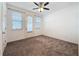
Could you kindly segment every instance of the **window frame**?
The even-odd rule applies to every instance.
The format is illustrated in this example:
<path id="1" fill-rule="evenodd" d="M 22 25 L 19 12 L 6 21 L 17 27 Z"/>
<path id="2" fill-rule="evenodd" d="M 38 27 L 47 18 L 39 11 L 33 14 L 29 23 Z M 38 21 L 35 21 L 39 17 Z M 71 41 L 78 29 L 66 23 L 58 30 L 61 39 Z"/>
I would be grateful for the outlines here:
<path id="1" fill-rule="evenodd" d="M 23 28 L 23 13 L 18 10 L 13 9 L 9 8 L 9 16 L 11 20 L 11 29 L 14 31 L 18 30 L 22 30 Z M 21 15 L 22 20 L 21 21 L 21 27 L 22 28 L 18 29 L 19 28 L 13 29 L 13 24 L 12 13 L 10 12 L 19 12 Z"/>
<path id="2" fill-rule="evenodd" d="M 27 33 L 32 33 L 33 31 L 33 16 L 31 15 L 28 15 L 27 18 L 27 22 L 25 23 L 27 23 L 26 27 L 27 27 L 26 29 L 28 29 L 28 21 L 28 17 L 31 16 L 32 18 L 32 31 L 29 31 L 27 30 Z"/>
<path id="3" fill-rule="evenodd" d="M 34 28 L 35 28 L 35 30 L 40 30 L 41 29 L 41 17 L 40 16 L 35 16 L 35 18 L 34 18 L 35 20 L 34 20 Z M 39 21 L 40 25 L 39 25 L 39 28 L 36 28 L 36 18 L 40 18 L 40 22 Z M 38 22 L 37 23 L 38 23 Z"/>

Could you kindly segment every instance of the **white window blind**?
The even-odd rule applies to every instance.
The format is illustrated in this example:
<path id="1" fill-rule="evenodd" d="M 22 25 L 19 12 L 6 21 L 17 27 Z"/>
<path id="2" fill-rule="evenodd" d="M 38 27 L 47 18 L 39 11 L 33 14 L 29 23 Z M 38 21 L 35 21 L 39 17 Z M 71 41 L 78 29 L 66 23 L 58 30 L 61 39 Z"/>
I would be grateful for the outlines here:
<path id="1" fill-rule="evenodd" d="M 33 19 L 32 21 L 32 16 L 28 16 L 27 26 L 27 30 L 28 32 L 32 32 L 32 23 Z"/>
<path id="2" fill-rule="evenodd" d="M 36 30 L 40 30 L 41 20 L 41 18 L 39 17 L 35 17 L 35 28 Z"/>
<path id="3" fill-rule="evenodd" d="M 11 11 L 12 23 L 12 29 L 14 30 L 18 29 L 22 29 L 22 14 L 20 12 L 16 11 Z"/>

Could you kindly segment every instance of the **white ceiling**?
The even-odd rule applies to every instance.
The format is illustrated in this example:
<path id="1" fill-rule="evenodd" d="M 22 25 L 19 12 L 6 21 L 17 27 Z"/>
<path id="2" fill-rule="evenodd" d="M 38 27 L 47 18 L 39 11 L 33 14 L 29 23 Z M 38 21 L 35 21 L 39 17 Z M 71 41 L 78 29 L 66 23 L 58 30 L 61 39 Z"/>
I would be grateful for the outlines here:
<path id="1" fill-rule="evenodd" d="M 33 10 L 31 9 L 38 7 L 32 2 L 9 2 L 7 3 L 18 7 L 32 11 L 44 16 L 47 15 L 52 12 L 55 12 L 66 7 L 70 5 L 77 4 L 74 2 L 50 2 L 46 7 L 50 8 L 50 10 L 49 11 L 45 10 L 42 12 L 37 11 L 39 10 Z"/>

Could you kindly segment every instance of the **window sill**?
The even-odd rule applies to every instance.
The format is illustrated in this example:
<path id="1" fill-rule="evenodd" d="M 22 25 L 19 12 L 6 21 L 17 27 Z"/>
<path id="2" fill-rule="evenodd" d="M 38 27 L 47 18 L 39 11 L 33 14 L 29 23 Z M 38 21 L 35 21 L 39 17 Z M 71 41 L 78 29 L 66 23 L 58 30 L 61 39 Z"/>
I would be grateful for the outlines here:
<path id="1" fill-rule="evenodd" d="M 11 29 L 14 31 L 23 30 L 21 29 Z"/>

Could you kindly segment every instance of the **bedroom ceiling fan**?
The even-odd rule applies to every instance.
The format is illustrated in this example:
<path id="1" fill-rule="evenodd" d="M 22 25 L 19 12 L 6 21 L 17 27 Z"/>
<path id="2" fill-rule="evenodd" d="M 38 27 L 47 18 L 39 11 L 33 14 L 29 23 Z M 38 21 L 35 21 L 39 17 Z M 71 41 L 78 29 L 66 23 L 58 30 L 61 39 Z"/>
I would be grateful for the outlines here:
<path id="1" fill-rule="evenodd" d="M 41 12 L 45 10 L 49 10 L 51 9 L 45 7 L 50 3 L 48 2 L 44 3 L 46 2 L 40 2 L 38 3 L 34 2 L 34 4 L 38 6 L 37 8 L 33 8 L 33 10 L 39 9 L 37 10 Z"/>

